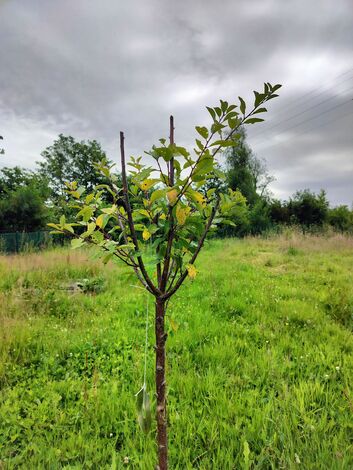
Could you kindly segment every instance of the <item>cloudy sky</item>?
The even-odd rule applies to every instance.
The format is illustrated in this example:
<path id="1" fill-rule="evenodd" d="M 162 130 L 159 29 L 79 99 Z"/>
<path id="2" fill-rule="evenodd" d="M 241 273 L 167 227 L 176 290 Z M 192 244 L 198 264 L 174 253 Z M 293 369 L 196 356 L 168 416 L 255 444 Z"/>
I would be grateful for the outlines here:
<path id="1" fill-rule="evenodd" d="M 0 133 L 4 138 L 5 155 L 1 157 L 1 166 L 21 165 L 33 169 L 42 151 L 61 133 L 70 134 L 79 139 L 97 139 L 113 160 L 118 160 L 118 131 L 125 130 L 128 153 L 140 154 L 168 132 L 168 116 L 173 112 L 176 123 L 176 137 L 179 144 L 192 145 L 195 125 L 208 123 L 205 105 L 216 105 L 219 98 L 233 101 L 240 95 L 249 99 L 253 90 L 261 89 L 264 81 L 283 84 L 280 97 L 271 102 L 266 123 L 252 126 L 248 133 L 248 142 L 259 157 L 266 159 L 269 171 L 276 179 L 271 188 L 276 197 L 287 198 L 297 189 L 326 189 L 332 204 L 353 204 L 353 0 L 178 0 L 99 0 L 0 0 Z"/>

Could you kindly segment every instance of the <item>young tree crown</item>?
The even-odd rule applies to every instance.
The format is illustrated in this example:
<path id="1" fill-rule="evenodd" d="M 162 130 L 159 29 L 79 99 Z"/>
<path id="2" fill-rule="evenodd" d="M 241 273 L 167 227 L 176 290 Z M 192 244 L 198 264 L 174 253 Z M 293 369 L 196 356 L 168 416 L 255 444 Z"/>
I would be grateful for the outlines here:
<path id="1" fill-rule="evenodd" d="M 209 231 L 221 224 L 232 224 L 229 215 L 239 203 L 239 192 L 230 190 L 226 193 L 219 191 L 219 180 L 225 178 L 217 163 L 216 156 L 225 148 L 236 145 L 242 135 L 237 132 L 241 126 L 264 121 L 258 116 L 267 111 L 263 104 L 277 96 L 276 91 L 282 86 L 265 83 L 262 93 L 254 91 L 255 99 L 249 111 L 245 102 L 240 96 L 238 105 L 221 100 L 219 106 L 207 107 L 211 120 L 210 127 L 196 126 L 195 148 L 191 152 L 174 142 L 174 119 L 170 116 L 170 133 L 168 141 L 163 138 L 146 153 L 152 159 L 153 165 L 146 164 L 141 157 L 131 157 L 128 163 L 131 177 L 128 183 L 125 157 L 124 134 L 120 132 L 120 145 L 122 180 L 122 187 L 117 187 L 117 178 L 112 169 L 112 165 L 105 159 L 95 166 L 97 171 L 105 177 L 106 183 L 98 185 L 93 192 L 86 194 L 85 189 L 74 182 L 67 183 L 67 191 L 74 201 L 73 205 L 77 210 L 75 223 L 69 223 L 63 215 L 58 223 L 50 225 L 56 233 L 65 233 L 71 236 L 73 249 L 89 243 L 100 247 L 104 263 L 115 257 L 132 267 L 145 288 L 159 299 L 167 300 L 177 291 L 187 276 L 194 278 L 197 272 L 194 264 Z M 107 204 L 107 200 L 112 200 L 113 204 Z"/>

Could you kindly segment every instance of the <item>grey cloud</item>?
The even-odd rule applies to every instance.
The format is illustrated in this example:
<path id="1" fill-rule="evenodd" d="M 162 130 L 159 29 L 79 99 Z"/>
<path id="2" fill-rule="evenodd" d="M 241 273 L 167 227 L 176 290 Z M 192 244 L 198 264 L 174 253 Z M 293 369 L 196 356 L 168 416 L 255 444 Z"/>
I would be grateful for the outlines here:
<path id="1" fill-rule="evenodd" d="M 288 102 L 314 88 L 318 88 L 353 66 L 353 9 L 350 0 L 343 0 L 334 4 L 329 0 L 293 0 L 286 2 L 273 0 L 231 1 L 202 0 L 176 2 L 160 0 L 120 2 L 116 0 L 88 1 L 79 0 L 55 2 L 10 0 L 0 3 L 0 16 L 3 20 L 0 29 L 0 126 L 6 151 L 3 163 L 33 166 L 41 151 L 59 132 L 69 133 L 78 138 L 97 138 L 112 158 L 116 156 L 118 131 L 126 130 L 128 152 L 139 154 L 167 132 L 169 114 L 174 112 L 177 125 L 177 136 L 183 144 L 192 144 L 193 126 L 207 121 L 204 105 L 216 103 L 219 98 L 232 100 L 239 94 L 249 97 L 251 90 L 261 87 L 263 81 L 282 82 L 284 86 L 280 99 L 269 106 L 269 126 L 276 122 Z M 336 202 L 353 200 L 353 190 L 347 178 L 332 171 L 339 165 L 351 171 L 349 164 L 353 146 L 351 134 L 352 118 L 339 119 L 342 113 L 337 110 L 337 120 L 328 127 L 314 128 L 310 134 L 299 136 L 299 129 L 289 135 L 292 140 L 278 145 L 274 131 L 263 135 L 276 145 L 261 149 L 254 139 L 254 151 L 267 159 L 270 172 L 275 172 L 278 179 L 274 189 L 278 195 L 287 196 L 286 187 L 295 189 L 303 183 L 303 175 L 322 159 L 325 163 L 319 175 L 323 187 L 331 187 L 330 197 Z M 321 183 L 309 178 L 305 183 L 315 185 Z M 248 132 L 250 143 L 257 130 Z M 303 110 L 310 103 L 300 105 Z M 338 93 L 337 102 L 343 97 Z"/>

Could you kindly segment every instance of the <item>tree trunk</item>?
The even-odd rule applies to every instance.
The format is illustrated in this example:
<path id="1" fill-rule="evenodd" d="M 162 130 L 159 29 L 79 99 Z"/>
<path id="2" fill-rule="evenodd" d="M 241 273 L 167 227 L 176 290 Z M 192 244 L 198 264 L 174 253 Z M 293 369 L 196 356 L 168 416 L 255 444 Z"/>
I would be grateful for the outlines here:
<path id="1" fill-rule="evenodd" d="M 157 465 L 157 470 L 167 470 L 168 466 L 167 447 L 167 430 L 166 407 L 166 391 L 165 368 L 165 345 L 167 336 L 165 332 L 165 301 L 157 298 L 156 303 L 155 335 L 156 337 L 156 385 L 157 407 L 156 413 L 157 427 L 158 467 Z"/>

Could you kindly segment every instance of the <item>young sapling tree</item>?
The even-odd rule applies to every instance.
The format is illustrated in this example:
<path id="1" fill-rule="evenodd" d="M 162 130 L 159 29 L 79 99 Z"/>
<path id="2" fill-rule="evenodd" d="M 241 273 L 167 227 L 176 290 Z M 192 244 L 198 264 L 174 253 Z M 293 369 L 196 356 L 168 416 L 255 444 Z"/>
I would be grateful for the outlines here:
<path id="1" fill-rule="evenodd" d="M 248 111 L 244 100 L 239 97 L 239 104 L 229 104 L 221 99 L 219 107 L 207 107 L 212 122 L 209 127 L 196 127 L 197 135 L 195 149 L 191 152 L 175 143 L 174 120 L 170 116 L 169 141 L 163 139 L 147 153 L 152 164 L 143 163 L 142 157 L 131 157 L 127 164 L 130 168 L 130 179 L 127 175 L 124 134 L 120 131 L 120 148 L 122 187 L 117 186 L 117 178 L 107 161 L 102 161 L 96 169 L 106 177 L 106 184 L 101 184 L 88 194 L 74 181 L 66 185 L 77 210 L 76 223 L 69 223 L 63 215 L 58 224 L 49 224 L 56 233 L 63 233 L 71 236 L 73 249 L 88 244 L 99 247 L 105 263 L 115 257 L 133 270 L 144 289 L 155 298 L 155 369 L 158 470 L 166 470 L 168 466 L 166 388 L 166 377 L 165 373 L 167 336 L 165 327 L 166 307 L 169 300 L 179 289 L 187 277 L 194 279 L 197 273 L 195 263 L 209 231 L 220 224 L 233 224 L 229 216 L 239 202 L 240 192 L 229 190 L 227 194 L 220 190 L 219 180 L 224 178 L 215 158 L 225 147 L 237 145 L 237 139 L 242 136 L 236 133 L 240 126 L 264 121 L 258 115 L 267 111 L 263 104 L 277 96 L 276 91 L 282 86 L 265 83 L 263 93 L 255 92 L 254 103 Z M 145 399 L 140 397 L 142 407 Z"/>

